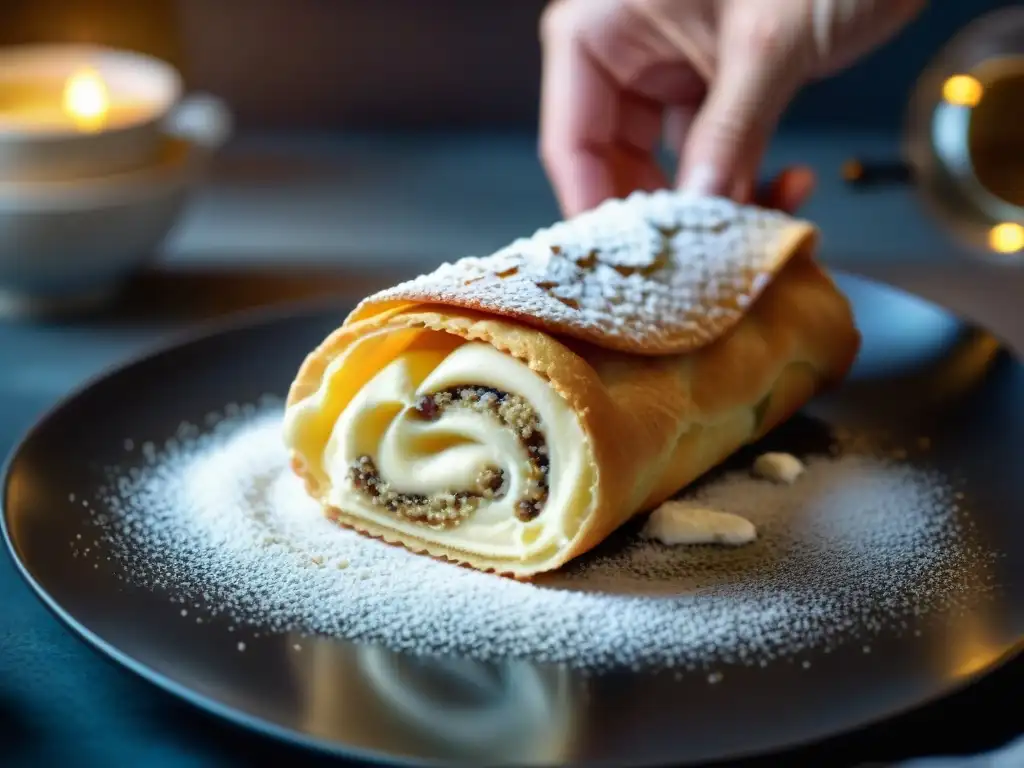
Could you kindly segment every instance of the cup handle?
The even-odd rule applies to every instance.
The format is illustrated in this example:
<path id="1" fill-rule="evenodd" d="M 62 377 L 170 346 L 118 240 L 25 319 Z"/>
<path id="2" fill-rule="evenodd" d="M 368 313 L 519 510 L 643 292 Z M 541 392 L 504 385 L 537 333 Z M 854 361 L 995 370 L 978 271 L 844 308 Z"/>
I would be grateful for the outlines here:
<path id="1" fill-rule="evenodd" d="M 219 149 L 228 141 L 233 131 L 233 117 L 227 104 L 221 98 L 205 93 L 196 93 L 185 96 L 170 112 L 164 120 L 164 129 L 167 134 L 192 142 L 210 153 Z"/>

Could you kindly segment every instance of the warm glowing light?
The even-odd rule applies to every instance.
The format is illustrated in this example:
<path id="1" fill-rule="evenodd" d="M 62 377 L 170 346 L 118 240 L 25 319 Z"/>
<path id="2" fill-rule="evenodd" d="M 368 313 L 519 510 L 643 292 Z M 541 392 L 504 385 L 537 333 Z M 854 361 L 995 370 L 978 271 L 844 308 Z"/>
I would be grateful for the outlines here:
<path id="1" fill-rule="evenodd" d="M 953 670 L 953 677 L 961 679 L 971 677 L 989 668 L 998 661 L 1006 650 L 1000 647 L 987 648 L 980 647 L 969 652 L 964 656 Z"/>
<path id="2" fill-rule="evenodd" d="M 998 622 L 994 621 L 990 609 L 978 607 L 977 612 L 960 619 L 952 628 L 940 653 L 946 656 L 947 675 L 956 681 L 972 677 L 992 667 L 1007 653 L 1008 649 L 997 630 Z"/>
<path id="3" fill-rule="evenodd" d="M 983 94 L 983 85 L 975 78 L 968 75 L 954 75 L 947 79 L 942 87 L 943 98 L 949 103 L 956 106 L 973 107 L 977 105 Z"/>
<path id="4" fill-rule="evenodd" d="M 842 177 L 848 182 L 858 181 L 863 177 L 864 173 L 863 163 L 855 159 L 844 161 L 841 170 Z"/>
<path id="5" fill-rule="evenodd" d="M 1011 222 L 1004 222 L 993 227 L 989 234 L 989 243 L 992 250 L 998 253 L 1005 254 L 1013 253 L 1024 249 L 1024 226 Z"/>
<path id="6" fill-rule="evenodd" d="M 63 107 L 65 111 L 82 130 L 98 130 L 105 122 L 109 108 L 109 98 L 106 86 L 98 72 L 88 67 L 74 74 L 68 80 L 64 89 Z"/>

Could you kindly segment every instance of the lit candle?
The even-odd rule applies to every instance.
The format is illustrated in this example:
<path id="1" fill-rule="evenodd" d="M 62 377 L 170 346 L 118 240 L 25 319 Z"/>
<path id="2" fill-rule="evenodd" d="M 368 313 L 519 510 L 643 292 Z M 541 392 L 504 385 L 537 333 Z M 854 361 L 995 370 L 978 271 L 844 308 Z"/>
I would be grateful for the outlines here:
<path id="1" fill-rule="evenodd" d="M 136 53 L 94 46 L 56 45 L 0 46 L 0 182 L 71 180 L 134 171 L 157 161 L 167 142 L 166 119 L 181 99 L 180 73 L 163 61 Z"/>
<path id="2" fill-rule="evenodd" d="M 0 130 L 28 133 L 92 133 L 125 127 L 145 121 L 160 110 L 160 103 L 112 92 L 96 68 L 84 66 L 76 70 L 62 81 L 36 78 L 13 84 L 4 84 L 0 94 Z"/>
<path id="3" fill-rule="evenodd" d="M 92 132 L 101 129 L 106 122 L 109 114 L 110 102 L 106 85 L 98 72 L 91 68 L 85 68 L 69 77 L 65 85 L 63 95 L 63 110 L 80 130 Z"/>

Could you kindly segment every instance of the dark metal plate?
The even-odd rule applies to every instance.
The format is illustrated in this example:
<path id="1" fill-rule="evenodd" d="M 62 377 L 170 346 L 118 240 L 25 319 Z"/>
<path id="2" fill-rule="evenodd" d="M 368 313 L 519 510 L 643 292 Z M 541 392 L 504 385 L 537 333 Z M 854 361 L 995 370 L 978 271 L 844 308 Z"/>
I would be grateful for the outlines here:
<path id="1" fill-rule="evenodd" d="M 866 343 L 853 375 L 843 391 L 812 404 L 807 413 L 834 423 L 882 426 L 913 437 L 925 424 L 940 446 L 927 459 L 939 469 L 961 475 L 971 487 L 975 518 L 983 543 L 1000 551 L 994 599 L 919 634 L 877 638 L 869 655 L 853 647 L 813 656 L 813 673 L 788 664 L 730 670 L 724 684 L 709 686 L 705 676 L 621 672 L 594 676 L 520 662 L 492 665 L 457 659 L 425 661 L 323 638 L 305 638 L 301 662 L 291 650 L 295 638 L 273 634 L 248 639 L 244 655 L 224 640 L 226 621 L 182 622 L 168 595 L 129 586 L 108 566 L 73 558 L 66 543 L 87 524 L 85 512 L 69 511 L 68 495 L 103 483 L 102 467 L 121 461 L 125 433 L 160 444 L 184 421 L 195 421 L 231 402 L 254 401 L 266 392 L 284 393 L 300 360 L 344 315 L 339 307 L 317 307 L 245 318 L 152 354 L 91 383 L 50 412 L 27 436 L 8 464 L 3 497 L 6 542 L 27 581 L 55 614 L 95 647 L 145 678 L 204 709 L 264 733 L 340 754 L 414 763 L 436 762 L 665 764 L 758 754 L 816 740 L 895 714 L 950 692 L 992 668 L 1014 652 L 1024 632 L 1024 478 L 1018 467 L 1024 451 L 1024 368 L 992 340 L 934 306 L 878 284 L 843 276 L 841 282 L 855 306 Z"/>

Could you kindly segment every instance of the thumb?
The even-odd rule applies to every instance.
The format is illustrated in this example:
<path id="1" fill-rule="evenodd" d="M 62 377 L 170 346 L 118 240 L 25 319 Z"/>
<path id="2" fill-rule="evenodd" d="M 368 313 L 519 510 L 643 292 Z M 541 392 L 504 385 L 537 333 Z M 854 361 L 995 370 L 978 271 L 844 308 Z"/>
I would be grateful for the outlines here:
<path id="1" fill-rule="evenodd" d="M 762 156 L 783 112 L 804 80 L 804 67 L 797 53 L 796 37 L 773 22 L 765 29 L 745 22 L 743 32 L 729 34 L 728 25 L 721 31 L 719 63 L 707 97 L 692 123 L 680 157 L 679 180 L 683 189 L 699 194 L 729 196 L 746 203 L 752 196 Z"/>

